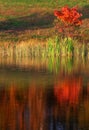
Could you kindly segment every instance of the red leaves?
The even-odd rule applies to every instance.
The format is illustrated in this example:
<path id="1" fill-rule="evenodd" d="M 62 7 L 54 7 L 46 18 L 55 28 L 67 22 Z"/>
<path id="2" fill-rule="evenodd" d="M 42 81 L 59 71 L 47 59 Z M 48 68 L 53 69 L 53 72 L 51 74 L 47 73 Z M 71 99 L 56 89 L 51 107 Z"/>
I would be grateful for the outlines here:
<path id="1" fill-rule="evenodd" d="M 54 13 L 54 15 L 58 17 L 59 16 L 63 14 L 59 11 L 55 10 Z"/>
<path id="2" fill-rule="evenodd" d="M 79 14 L 76 7 L 70 8 L 66 6 L 67 7 L 63 7 L 60 11 L 56 10 L 54 11 L 54 15 L 60 20 L 66 24 L 71 25 L 78 26 L 82 24 L 82 20 L 80 20 L 80 18 L 82 15 L 80 12 Z"/>

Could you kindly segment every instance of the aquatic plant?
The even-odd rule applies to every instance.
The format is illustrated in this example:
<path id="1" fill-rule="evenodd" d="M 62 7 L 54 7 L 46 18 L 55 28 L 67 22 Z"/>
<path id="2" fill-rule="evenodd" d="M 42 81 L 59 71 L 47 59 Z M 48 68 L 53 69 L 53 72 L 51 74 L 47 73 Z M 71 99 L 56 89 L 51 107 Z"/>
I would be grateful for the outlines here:
<path id="1" fill-rule="evenodd" d="M 68 37 L 69 38 L 64 38 L 60 44 L 61 48 L 61 55 L 66 56 L 73 56 L 74 47 L 73 44 L 73 40 L 72 39 Z"/>
<path id="2" fill-rule="evenodd" d="M 59 56 L 60 54 L 60 43 L 59 45 L 60 41 L 59 38 L 57 36 L 52 39 L 50 37 L 47 41 L 47 47 L 46 45 L 48 52 L 47 51 L 48 55 L 49 57 L 50 55 L 53 56 Z"/>
<path id="3" fill-rule="evenodd" d="M 48 57 L 52 57 L 56 58 L 54 57 L 65 56 L 70 57 L 76 55 L 74 56 L 81 57 L 87 57 L 89 55 L 88 51 L 89 53 L 89 44 L 85 44 L 87 45 L 81 43 L 80 45 L 78 41 L 73 39 L 69 37 L 61 38 L 57 36 L 52 38 L 47 39 L 47 41 L 46 42 L 42 41 L 31 40 L 24 42 L 24 41 L 16 43 L 18 44 L 12 43 L 14 44 L 10 43 L 9 44 L 5 42 L 4 44 L 4 42 L 0 43 L 0 57 L 4 57 L 2 58 L 9 57 L 15 57 L 19 58 L 24 57 L 43 57 L 41 58 Z"/>

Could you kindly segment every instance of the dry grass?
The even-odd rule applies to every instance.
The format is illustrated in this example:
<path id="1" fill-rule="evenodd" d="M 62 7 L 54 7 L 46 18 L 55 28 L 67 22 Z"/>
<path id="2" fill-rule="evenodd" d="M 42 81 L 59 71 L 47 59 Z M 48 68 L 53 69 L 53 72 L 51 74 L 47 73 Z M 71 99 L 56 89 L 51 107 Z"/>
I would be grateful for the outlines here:
<path id="1" fill-rule="evenodd" d="M 78 43 L 78 41 L 74 40 L 68 39 L 68 42 L 67 39 L 59 39 L 59 40 L 54 37 L 54 39 L 43 40 L 33 39 L 28 40 L 24 41 L 17 42 L 12 44 L 12 42 L 0 42 L 0 58 L 4 57 L 2 58 L 6 59 L 4 58 L 9 57 L 14 58 L 12 57 L 18 58 L 33 57 L 45 58 L 50 57 L 66 57 L 64 56 L 68 57 L 72 57 L 72 56 L 76 57 L 76 56 L 81 58 L 85 58 L 85 57 L 89 58 L 89 44 L 86 44 L 86 45 L 83 43 Z"/>

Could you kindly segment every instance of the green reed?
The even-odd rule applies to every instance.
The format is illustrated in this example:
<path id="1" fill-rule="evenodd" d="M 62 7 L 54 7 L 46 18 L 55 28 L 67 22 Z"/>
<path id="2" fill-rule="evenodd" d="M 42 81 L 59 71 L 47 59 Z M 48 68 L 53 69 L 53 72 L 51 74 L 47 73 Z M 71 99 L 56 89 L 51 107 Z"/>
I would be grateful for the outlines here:
<path id="1" fill-rule="evenodd" d="M 35 42 L 31 41 L 18 43 L 0 43 L 0 56 L 3 57 L 44 57 L 42 58 L 47 57 L 57 57 L 61 56 L 61 57 L 65 56 L 70 57 L 74 56 L 74 55 L 78 57 L 83 57 L 81 58 L 88 56 L 89 54 L 89 44 L 78 43 L 77 41 L 70 38 L 66 38 L 62 39 L 56 36 L 57 37 L 51 38 L 49 38 L 46 42 L 45 41 L 43 45 L 43 43 L 39 41 L 40 42 L 34 41 Z"/>

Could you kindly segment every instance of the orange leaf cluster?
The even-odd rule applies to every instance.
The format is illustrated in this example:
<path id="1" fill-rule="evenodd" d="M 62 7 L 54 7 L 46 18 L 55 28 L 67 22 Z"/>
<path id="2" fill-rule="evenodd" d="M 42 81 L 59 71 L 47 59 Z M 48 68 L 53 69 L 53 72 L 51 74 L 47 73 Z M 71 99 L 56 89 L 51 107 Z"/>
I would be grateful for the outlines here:
<path id="1" fill-rule="evenodd" d="M 66 6 L 67 7 L 63 7 L 60 11 L 56 10 L 54 11 L 54 15 L 59 19 L 66 24 L 71 25 L 78 26 L 82 24 L 82 20 L 79 18 L 83 15 L 80 13 L 79 13 L 77 8 L 76 7 L 70 8 Z"/>

